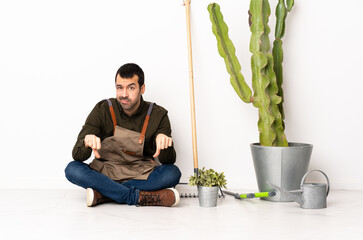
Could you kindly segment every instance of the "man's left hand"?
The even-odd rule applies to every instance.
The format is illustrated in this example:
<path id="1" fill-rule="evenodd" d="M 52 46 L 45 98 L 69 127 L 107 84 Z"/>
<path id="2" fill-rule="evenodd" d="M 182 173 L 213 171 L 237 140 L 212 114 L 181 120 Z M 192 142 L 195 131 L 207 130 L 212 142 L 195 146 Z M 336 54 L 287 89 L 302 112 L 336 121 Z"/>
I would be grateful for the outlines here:
<path id="1" fill-rule="evenodd" d="M 152 156 L 155 157 L 159 156 L 161 150 L 166 149 L 172 146 L 172 138 L 167 136 L 168 135 L 162 134 L 161 133 L 157 135 L 156 140 L 156 149 L 157 147 L 155 154 Z"/>

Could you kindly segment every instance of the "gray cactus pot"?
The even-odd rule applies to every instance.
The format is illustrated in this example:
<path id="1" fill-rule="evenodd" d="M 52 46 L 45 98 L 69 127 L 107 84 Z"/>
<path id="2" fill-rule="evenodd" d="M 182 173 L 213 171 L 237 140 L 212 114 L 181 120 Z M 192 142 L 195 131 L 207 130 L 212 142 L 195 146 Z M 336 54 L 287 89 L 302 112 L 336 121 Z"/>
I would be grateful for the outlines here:
<path id="1" fill-rule="evenodd" d="M 289 143 L 289 147 L 268 147 L 262 146 L 258 143 L 250 144 L 258 187 L 260 192 L 272 191 L 274 189 L 265 182 L 268 182 L 287 190 L 295 190 L 300 188 L 300 183 L 303 176 L 307 172 L 313 147 L 311 144 L 297 143 Z M 292 201 L 288 195 L 280 192 L 276 192 L 276 196 L 267 198 L 261 198 L 264 200 L 282 202 L 288 202 Z"/>

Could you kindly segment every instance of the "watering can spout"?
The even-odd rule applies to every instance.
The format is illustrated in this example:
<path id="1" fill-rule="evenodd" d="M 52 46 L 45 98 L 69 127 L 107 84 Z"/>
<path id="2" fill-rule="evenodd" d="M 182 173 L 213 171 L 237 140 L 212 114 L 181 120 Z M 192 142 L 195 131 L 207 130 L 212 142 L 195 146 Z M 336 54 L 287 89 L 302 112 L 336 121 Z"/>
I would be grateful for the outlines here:
<path id="1" fill-rule="evenodd" d="M 301 207 L 304 203 L 304 201 L 302 195 L 302 189 L 290 191 L 288 191 L 273 184 L 268 182 L 265 182 L 274 188 L 282 193 L 283 193 L 289 196 L 291 200 L 292 200 L 300 204 Z"/>

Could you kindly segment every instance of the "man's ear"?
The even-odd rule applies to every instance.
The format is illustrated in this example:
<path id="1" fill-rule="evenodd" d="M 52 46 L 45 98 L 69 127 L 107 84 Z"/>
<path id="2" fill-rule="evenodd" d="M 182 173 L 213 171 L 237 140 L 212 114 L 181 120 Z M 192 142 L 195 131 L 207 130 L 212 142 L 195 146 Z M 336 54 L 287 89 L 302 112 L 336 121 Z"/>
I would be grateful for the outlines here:
<path id="1" fill-rule="evenodd" d="M 144 83 L 141 87 L 141 94 L 144 94 L 145 90 L 145 85 Z"/>

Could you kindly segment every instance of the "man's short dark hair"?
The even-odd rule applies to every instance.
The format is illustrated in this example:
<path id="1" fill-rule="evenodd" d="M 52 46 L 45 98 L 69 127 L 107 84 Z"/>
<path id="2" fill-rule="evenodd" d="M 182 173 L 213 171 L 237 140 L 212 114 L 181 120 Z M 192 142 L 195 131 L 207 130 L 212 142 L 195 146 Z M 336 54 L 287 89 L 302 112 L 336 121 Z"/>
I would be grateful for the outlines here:
<path id="1" fill-rule="evenodd" d="M 138 81 L 140 88 L 144 83 L 144 73 L 142 69 L 136 64 L 132 63 L 127 63 L 120 67 L 117 72 L 115 78 L 115 83 L 116 81 L 117 75 L 119 75 L 123 78 L 129 79 L 136 75 L 138 76 Z"/>

